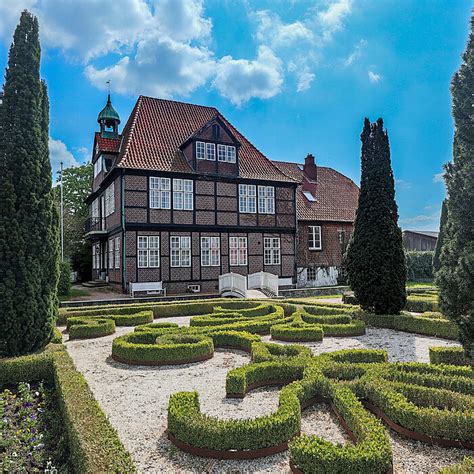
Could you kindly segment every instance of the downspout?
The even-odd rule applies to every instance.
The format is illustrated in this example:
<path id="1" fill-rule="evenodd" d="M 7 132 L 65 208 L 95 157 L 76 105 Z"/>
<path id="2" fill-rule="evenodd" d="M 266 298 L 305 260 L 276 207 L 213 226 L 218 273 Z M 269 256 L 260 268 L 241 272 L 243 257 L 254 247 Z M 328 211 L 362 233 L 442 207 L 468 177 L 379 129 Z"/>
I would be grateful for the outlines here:
<path id="1" fill-rule="evenodd" d="M 298 248 L 299 228 L 298 224 L 297 205 L 297 200 L 298 184 L 294 188 L 294 205 L 295 223 L 294 252 L 295 257 L 294 260 L 294 277 L 296 286 L 298 283 Z"/>
<path id="2" fill-rule="evenodd" d="M 126 290 L 126 245 L 125 224 L 125 208 L 124 204 L 125 190 L 125 179 L 124 170 L 122 170 L 121 181 L 121 216 L 122 238 L 122 291 L 125 292 Z"/>

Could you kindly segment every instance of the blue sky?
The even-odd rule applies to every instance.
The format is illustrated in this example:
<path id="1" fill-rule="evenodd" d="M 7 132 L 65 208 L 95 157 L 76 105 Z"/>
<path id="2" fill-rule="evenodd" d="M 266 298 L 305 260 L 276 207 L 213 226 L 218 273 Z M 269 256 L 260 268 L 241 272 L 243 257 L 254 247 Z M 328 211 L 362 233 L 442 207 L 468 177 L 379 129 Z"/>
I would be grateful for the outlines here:
<path id="1" fill-rule="evenodd" d="M 365 115 L 374 121 L 381 115 L 389 132 L 401 227 L 413 229 L 437 229 L 444 188 L 440 175 L 443 163 L 450 159 L 453 133 L 449 84 L 467 40 L 469 16 L 474 4 L 473 0 L 323 0 L 319 1 L 155 0 L 0 0 L 0 68 L 4 69 L 14 27 L 23 8 L 28 8 L 39 16 L 43 51 L 42 74 L 48 83 L 51 105 L 51 157 L 54 169 L 62 159 L 68 166 L 90 159 L 93 133 L 97 128 L 96 118 L 106 99 L 106 80 L 111 78 L 113 103 L 124 124 L 139 94 L 168 98 L 215 106 L 260 149 L 271 159 L 301 161 L 309 151 L 315 155 L 319 164 L 333 167 L 359 182 L 360 132 Z"/>

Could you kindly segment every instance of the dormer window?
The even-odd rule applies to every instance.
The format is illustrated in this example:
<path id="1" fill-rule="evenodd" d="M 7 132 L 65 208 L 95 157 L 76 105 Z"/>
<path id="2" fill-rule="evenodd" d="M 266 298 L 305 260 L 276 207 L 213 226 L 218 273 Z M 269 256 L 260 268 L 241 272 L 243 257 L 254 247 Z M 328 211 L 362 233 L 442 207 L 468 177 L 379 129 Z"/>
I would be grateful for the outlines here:
<path id="1" fill-rule="evenodd" d="M 215 161 L 216 159 L 216 154 L 215 145 L 214 143 L 210 143 L 198 141 L 196 143 L 196 158 L 199 160 L 206 160 Z"/>
<path id="2" fill-rule="evenodd" d="M 236 161 L 236 150 L 235 146 L 231 146 L 219 144 L 218 146 L 217 144 L 218 150 L 218 161 L 223 162 L 235 163 Z"/>

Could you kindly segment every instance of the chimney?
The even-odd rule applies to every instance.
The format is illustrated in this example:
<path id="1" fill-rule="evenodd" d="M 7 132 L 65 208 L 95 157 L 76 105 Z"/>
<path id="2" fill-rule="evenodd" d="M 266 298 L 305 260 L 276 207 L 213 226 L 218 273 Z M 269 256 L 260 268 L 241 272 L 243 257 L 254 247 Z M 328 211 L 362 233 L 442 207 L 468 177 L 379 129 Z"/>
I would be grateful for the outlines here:
<path id="1" fill-rule="evenodd" d="M 305 158 L 305 160 L 303 168 L 303 172 L 306 178 L 311 181 L 317 181 L 317 166 L 315 163 L 315 158 L 312 154 L 308 154 Z"/>

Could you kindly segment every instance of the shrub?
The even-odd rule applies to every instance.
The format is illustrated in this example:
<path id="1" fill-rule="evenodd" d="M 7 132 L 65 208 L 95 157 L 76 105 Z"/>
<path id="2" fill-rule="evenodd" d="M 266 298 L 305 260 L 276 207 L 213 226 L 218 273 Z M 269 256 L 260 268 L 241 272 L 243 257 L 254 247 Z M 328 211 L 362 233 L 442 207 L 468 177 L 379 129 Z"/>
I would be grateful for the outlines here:
<path id="1" fill-rule="evenodd" d="M 79 339 L 101 337 L 115 333 L 115 323 L 113 319 L 99 318 L 94 319 L 82 318 L 69 318 L 68 323 L 69 339 Z"/>
<path id="2" fill-rule="evenodd" d="M 319 437 L 303 435 L 294 439 L 289 443 L 290 459 L 292 463 L 305 473 L 329 474 L 344 473 L 357 474 L 364 472 L 385 474 L 390 468 L 392 461 L 392 456 L 389 438 L 379 420 L 365 410 L 361 403 L 352 391 L 345 387 L 337 387 L 332 389 L 332 400 L 337 410 L 344 419 L 357 439 L 357 444 L 348 443 L 343 445 L 335 445 Z"/>
<path id="3" fill-rule="evenodd" d="M 261 341 L 258 335 L 242 331 L 222 331 L 218 332 L 211 332 L 208 336 L 212 338 L 215 348 L 226 348 L 230 347 L 244 350 L 248 352 L 250 351 L 253 343 Z"/>
<path id="4" fill-rule="evenodd" d="M 405 253 L 407 268 L 407 279 L 412 281 L 427 280 L 431 280 L 434 278 L 433 269 L 433 261 L 434 251 L 406 251 Z"/>
<path id="5" fill-rule="evenodd" d="M 468 365 L 469 363 L 465 355 L 464 348 L 456 346 L 454 347 L 446 347 L 442 346 L 440 347 L 430 347 L 429 350 L 430 363 L 435 364 L 460 365 Z"/>
<path id="6" fill-rule="evenodd" d="M 294 345 L 290 344 L 285 345 L 270 343 L 256 342 L 251 345 L 251 353 L 252 361 L 258 363 L 258 362 L 273 361 L 297 357 L 311 357 L 312 353 L 310 349 L 304 346 L 297 344 Z"/>
<path id="7" fill-rule="evenodd" d="M 407 301 L 405 309 L 408 311 L 422 313 L 422 312 L 431 311 L 438 312 L 439 308 L 437 295 L 423 294 L 424 295 L 411 295 L 407 297 Z"/>
<path id="8" fill-rule="evenodd" d="M 273 325 L 270 330 L 271 338 L 279 340 L 292 342 L 301 341 L 322 341 L 324 332 L 320 326 L 311 324 L 290 322 L 292 323 Z"/>
<path id="9" fill-rule="evenodd" d="M 370 325 L 376 327 L 388 328 L 403 331 L 449 339 L 457 339 L 458 335 L 458 329 L 452 322 L 445 319 L 437 318 L 431 318 L 407 314 L 393 315 L 378 315 L 361 312 L 356 315 Z"/>
<path id="10" fill-rule="evenodd" d="M 153 321 L 153 313 L 150 311 L 141 311 L 141 312 L 129 314 L 130 315 L 118 314 L 109 314 L 105 316 L 82 316 L 84 315 L 76 316 L 72 316 L 67 319 L 66 324 L 67 329 L 69 330 L 71 326 L 79 321 L 90 320 L 100 320 L 102 319 L 113 320 L 116 326 L 133 326 L 145 324 L 149 323 Z"/>
<path id="11" fill-rule="evenodd" d="M 157 334 L 152 331 L 143 331 L 128 334 L 115 338 L 112 344 L 112 356 L 116 361 L 139 365 L 156 365 L 179 364 L 192 362 L 206 359 L 212 357 L 214 346 L 211 338 L 203 335 L 195 334 L 185 334 L 172 332 L 169 334 Z"/>
<path id="12" fill-rule="evenodd" d="M 242 451 L 275 446 L 288 441 L 300 431 L 300 406 L 298 398 L 293 387 L 289 386 L 281 389 L 278 409 L 274 414 L 251 419 L 233 419 L 225 420 L 203 415 L 200 411 L 199 401 L 197 392 L 180 392 L 171 396 L 168 407 L 168 432 L 183 442 L 198 448 L 205 448 L 223 451 L 237 450 Z"/>
<path id="13" fill-rule="evenodd" d="M 63 338 L 62 339 L 62 334 L 59 330 L 58 328 L 54 327 L 52 337 L 50 342 L 53 344 L 62 344 Z"/>
<path id="14" fill-rule="evenodd" d="M 66 296 L 69 294 L 71 287 L 71 266 L 69 260 L 65 260 L 60 263 L 60 273 L 58 283 L 58 296 Z"/>
<path id="15" fill-rule="evenodd" d="M 66 429 L 71 459 L 74 471 L 87 473 L 104 472 L 136 472 L 131 456 L 125 449 L 116 432 L 101 409 L 90 390 L 84 377 L 75 368 L 72 360 L 62 345 L 51 345 L 41 352 L 28 356 L 11 359 L 0 359 L 0 384 L 10 384 L 22 381 L 38 381 L 43 380 L 53 382 L 59 401 L 59 409 Z"/>
<path id="16" fill-rule="evenodd" d="M 463 461 L 457 464 L 449 466 L 445 468 L 438 471 L 438 474 L 472 474 L 474 471 L 474 457 L 469 457 L 465 456 Z"/>

